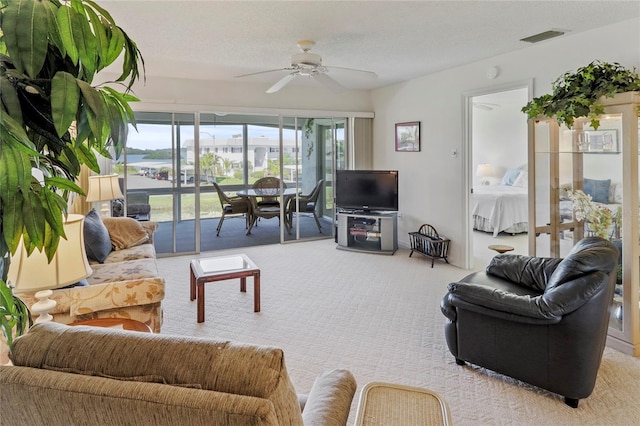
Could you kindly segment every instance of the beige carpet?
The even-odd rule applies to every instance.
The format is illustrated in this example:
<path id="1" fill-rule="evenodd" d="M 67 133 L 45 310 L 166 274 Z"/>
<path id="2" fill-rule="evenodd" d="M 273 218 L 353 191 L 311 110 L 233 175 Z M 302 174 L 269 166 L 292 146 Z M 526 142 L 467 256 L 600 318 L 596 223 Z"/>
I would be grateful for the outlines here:
<path id="1" fill-rule="evenodd" d="M 353 424 L 360 388 L 370 381 L 383 381 L 427 388 L 438 393 L 447 401 L 455 425 L 640 425 L 640 360 L 611 349 L 606 349 L 594 393 L 575 410 L 566 406 L 561 397 L 477 367 L 456 365 L 446 346 L 443 334 L 444 317 L 438 306 L 448 283 L 466 275 L 468 271 L 438 262 L 431 270 L 430 260 L 416 254 L 410 259 L 408 250 L 402 249 L 392 256 L 357 253 L 336 250 L 334 241 L 323 240 L 296 244 L 264 246 L 206 253 L 200 256 L 244 252 L 262 269 L 261 313 L 253 313 L 253 284 L 248 278 L 247 293 L 239 293 L 239 280 L 207 284 L 205 323 L 196 323 L 196 302 L 189 302 L 189 257 L 162 258 L 158 260 L 161 273 L 167 280 L 162 333 L 227 339 L 281 347 L 285 351 L 287 367 L 298 393 L 308 392 L 316 375 L 323 370 L 340 367 L 349 369 L 356 377 L 358 388 L 348 423 Z"/>

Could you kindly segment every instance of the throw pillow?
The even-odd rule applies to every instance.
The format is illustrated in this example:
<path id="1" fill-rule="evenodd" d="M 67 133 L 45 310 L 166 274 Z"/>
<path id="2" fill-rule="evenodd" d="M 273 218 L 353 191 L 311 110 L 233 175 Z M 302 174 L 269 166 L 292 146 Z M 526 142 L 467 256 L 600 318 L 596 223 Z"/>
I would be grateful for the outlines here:
<path id="1" fill-rule="evenodd" d="M 123 217 L 117 218 L 105 218 L 103 221 L 109 233 L 112 245 L 115 250 L 120 250 L 136 246 L 143 243 L 147 242 L 149 238 L 147 233 L 141 224 L 135 219 Z"/>
<path id="2" fill-rule="evenodd" d="M 84 239 L 87 256 L 90 259 L 103 263 L 112 250 L 112 246 L 109 234 L 99 214 L 93 209 L 85 216 L 84 227 Z"/>
<path id="3" fill-rule="evenodd" d="M 611 183 L 611 179 L 601 180 L 597 180 L 585 178 L 583 182 L 584 192 L 592 197 L 592 201 L 599 203 L 608 204 L 609 198 L 609 188 Z"/>
<path id="4" fill-rule="evenodd" d="M 508 169 L 505 173 L 501 182 L 501 185 L 504 185 L 511 186 L 518 177 L 522 170 L 516 168 L 514 169 Z"/>
<path id="5" fill-rule="evenodd" d="M 528 187 L 528 175 L 527 171 L 522 170 L 518 176 L 514 181 L 512 185 L 512 186 L 517 187 L 529 188 Z"/>

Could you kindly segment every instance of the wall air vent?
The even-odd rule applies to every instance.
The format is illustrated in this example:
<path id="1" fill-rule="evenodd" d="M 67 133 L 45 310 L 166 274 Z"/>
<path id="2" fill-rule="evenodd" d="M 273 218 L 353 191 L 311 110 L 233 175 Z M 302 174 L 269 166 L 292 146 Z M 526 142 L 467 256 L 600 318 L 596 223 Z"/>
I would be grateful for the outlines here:
<path id="1" fill-rule="evenodd" d="M 527 37 L 519 40 L 524 42 L 535 43 L 539 42 L 562 35 L 566 32 L 557 30 L 549 30 L 544 32 Z"/>

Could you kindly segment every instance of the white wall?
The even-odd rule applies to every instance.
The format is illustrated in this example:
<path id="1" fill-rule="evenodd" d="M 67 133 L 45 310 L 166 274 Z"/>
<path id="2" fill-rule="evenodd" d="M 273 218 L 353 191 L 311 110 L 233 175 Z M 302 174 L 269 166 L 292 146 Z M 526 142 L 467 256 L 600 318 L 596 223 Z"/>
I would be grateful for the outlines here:
<path id="1" fill-rule="evenodd" d="M 463 194 L 466 159 L 463 154 L 463 93 L 494 88 L 504 90 L 500 87 L 534 78 L 534 97 L 550 92 L 552 82 L 560 75 L 598 59 L 610 62 L 620 62 L 623 66 L 640 68 L 640 19 L 636 18 L 622 23 L 575 35 L 570 34 L 531 46 L 515 52 L 444 71 L 373 91 L 349 91 L 336 95 L 322 88 L 290 86 L 275 94 L 264 94 L 267 85 L 149 77 L 145 85 L 137 84 L 133 91 L 143 102 L 132 105 L 135 110 L 154 111 L 189 111 L 270 113 L 291 112 L 318 117 L 322 111 L 355 112 L 357 116 L 371 116 L 374 111 L 373 166 L 380 169 L 398 169 L 400 174 L 400 208 L 403 216 L 399 223 L 398 233 L 400 246 L 408 246 L 407 232 L 417 230 L 422 223 L 429 223 L 452 240 L 449 259 L 455 265 L 464 266 L 466 256 L 464 218 L 467 195 Z M 394 152 L 394 123 L 421 120 L 422 152 Z M 487 80 L 486 71 L 491 66 L 498 66 L 501 74 L 494 80 Z M 115 76 L 101 75 L 105 80 Z"/>
<path id="2" fill-rule="evenodd" d="M 217 81 L 181 79 L 157 77 L 147 77 L 145 84 L 138 82 L 134 87 L 134 94 L 142 101 L 132 104 L 133 110 L 156 111 L 245 112 L 258 113 L 302 113 L 302 111 L 325 111 L 368 112 L 371 117 L 372 106 L 369 91 L 359 90 L 352 90 L 337 94 L 320 87 L 294 86 L 290 85 L 275 94 L 265 94 L 269 85 L 250 83 L 233 83 Z M 106 73 L 100 76 L 104 81 L 117 77 Z M 318 113 L 308 116 L 319 116 Z"/>
<path id="3" fill-rule="evenodd" d="M 493 105 L 491 110 L 472 107 L 472 153 L 473 157 L 471 173 L 474 187 L 480 185 L 483 178 L 476 176 L 477 166 L 481 164 L 490 164 L 493 170 L 492 183 L 499 183 L 507 168 L 517 168 L 527 164 L 527 147 L 528 143 L 527 116 L 521 112 L 522 106 L 528 102 L 528 90 L 524 88 L 504 92 L 473 97 L 473 103 Z"/>
<path id="4" fill-rule="evenodd" d="M 596 60 L 620 63 L 624 66 L 640 68 L 640 18 L 574 35 L 568 35 L 531 46 L 518 51 L 448 70 L 377 90 L 372 92 L 373 108 L 375 112 L 373 162 L 376 169 L 399 169 L 400 187 L 400 210 L 404 214 L 398 225 L 399 244 L 408 246 L 407 232 L 416 231 L 422 223 L 429 223 L 452 240 L 449 259 L 454 265 L 465 266 L 466 254 L 464 220 L 467 195 L 463 193 L 466 160 L 463 156 L 463 93 L 534 78 L 534 97 L 551 92 L 551 83 L 560 75 Z M 394 123 L 421 120 L 422 149 L 419 153 L 394 152 Z M 501 72 L 495 80 L 487 80 L 486 71 L 491 66 L 498 66 Z M 457 150 L 458 156 L 452 156 L 452 150 Z"/>

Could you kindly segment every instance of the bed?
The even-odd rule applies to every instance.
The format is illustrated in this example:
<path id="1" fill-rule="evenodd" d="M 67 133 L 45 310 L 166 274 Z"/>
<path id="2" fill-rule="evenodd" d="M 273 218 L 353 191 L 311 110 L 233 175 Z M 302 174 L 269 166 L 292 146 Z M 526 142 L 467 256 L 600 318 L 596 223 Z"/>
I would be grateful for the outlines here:
<path id="1" fill-rule="evenodd" d="M 505 232 L 513 234 L 528 232 L 528 196 L 526 187 L 500 184 L 498 185 L 480 186 L 475 188 L 472 198 L 473 202 L 472 214 L 473 220 L 473 229 L 485 232 L 491 232 L 495 238 L 501 232 Z"/>
<path id="2" fill-rule="evenodd" d="M 481 185 L 473 189 L 473 206 L 472 210 L 473 224 L 473 229 L 480 231 L 492 233 L 495 238 L 501 232 L 506 232 L 512 234 L 518 234 L 529 231 L 529 204 L 527 190 L 527 172 L 521 168 L 517 169 L 508 169 L 499 185 Z"/>

